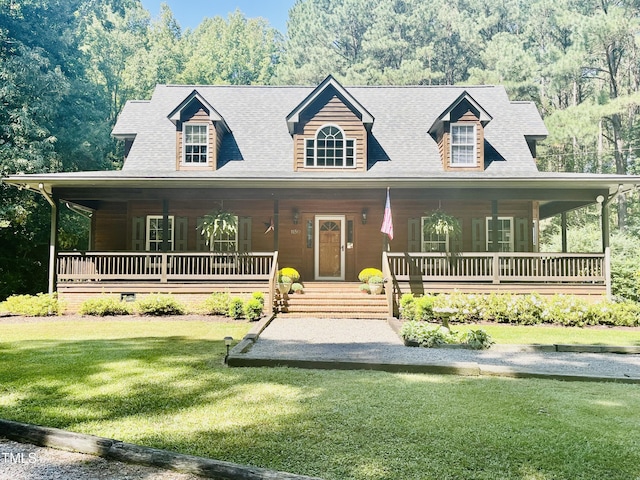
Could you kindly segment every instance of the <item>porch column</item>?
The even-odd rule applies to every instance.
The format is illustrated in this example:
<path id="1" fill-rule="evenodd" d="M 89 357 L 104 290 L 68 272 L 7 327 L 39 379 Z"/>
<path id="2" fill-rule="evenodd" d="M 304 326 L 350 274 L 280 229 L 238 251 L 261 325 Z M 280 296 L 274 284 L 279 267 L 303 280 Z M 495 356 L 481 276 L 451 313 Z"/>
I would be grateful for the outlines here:
<path id="1" fill-rule="evenodd" d="M 609 208 L 609 201 L 601 201 L 601 220 L 602 242 L 602 251 L 606 252 L 610 245 Z"/>
<path id="2" fill-rule="evenodd" d="M 49 260 L 48 293 L 51 294 L 55 292 L 57 280 L 57 252 L 58 230 L 59 215 L 58 200 L 56 197 L 52 198 L 45 190 L 43 184 L 39 184 L 39 189 L 41 193 L 51 206 L 50 236 L 49 245 Z"/>
<path id="3" fill-rule="evenodd" d="M 562 212 L 561 215 L 561 248 L 562 253 L 567 253 L 568 249 L 567 244 L 568 246 L 567 239 L 567 216 L 566 212 Z"/>
<path id="4" fill-rule="evenodd" d="M 162 228 L 163 238 L 161 248 L 162 252 L 165 253 L 169 250 L 169 203 L 168 199 L 162 199 L 162 206 L 163 210 L 162 212 L 163 224 Z"/>
<path id="5" fill-rule="evenodd" d="M 274 198 L 273 224 L 274 226 L 274 251 L 278 251 L 279 247 L 279 200 Z"/>
<path id="6" fill-rule="evenodd" d="M 498 200 L 491 200 L 492 214 L 492 223 L 491 248 L 491 252 L 499 252 L 499 240 L 498 217 Z"/>

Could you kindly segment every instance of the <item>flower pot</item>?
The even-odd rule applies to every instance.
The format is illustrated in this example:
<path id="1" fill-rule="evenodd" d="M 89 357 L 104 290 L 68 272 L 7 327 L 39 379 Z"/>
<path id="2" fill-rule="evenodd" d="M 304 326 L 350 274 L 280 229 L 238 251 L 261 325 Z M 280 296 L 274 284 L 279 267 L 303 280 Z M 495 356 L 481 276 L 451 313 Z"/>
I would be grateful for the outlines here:
<path id="1" fill-rule="evenodd" d="M 290 291 L 292 283 L 278 283 L 278 289 L 281 294 L 288 294 Z"/>
<path id="2" fill-rule="evenodd" d="M 370 283 L 369 285 L 370 289 L 370 293 L 373 295 L 381 294 L 383 289 L 383 284 L 377 283 Z"/>

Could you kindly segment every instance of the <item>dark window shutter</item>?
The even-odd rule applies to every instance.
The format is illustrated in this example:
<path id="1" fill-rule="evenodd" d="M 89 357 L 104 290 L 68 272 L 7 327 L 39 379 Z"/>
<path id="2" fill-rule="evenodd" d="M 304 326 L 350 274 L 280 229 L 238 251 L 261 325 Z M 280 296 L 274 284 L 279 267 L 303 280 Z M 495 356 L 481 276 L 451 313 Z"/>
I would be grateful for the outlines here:
<path id="1" fill-rule="evenodd" d="M 188 229 L 188 217 L 175 217 L 174 234 L 174 251 L 187 251 Z"/>
<path id="2" fill-rule="evenodd" d="M 421 232 L 421 218 L 410 218 L 408 221 L 408 252 L 421 252 L 421 241 L 422 237 Z"/>
<path id="3" fill-rule="evenodd" d="M 514 247 L 516 252 L 529 252 L 529 235 L 530 229 L 529 222 L 528 218 L 515 218 L 515 234 L 514 232 L 515 240 L 514 238 L 515 243 Z"/>
<path id="4" fill-rule="evenodd" d="M 472 251 L 477 252 L 483 252 L 487 251 L 486 244 L 486 220 L 483 216 L 482 218 L 472 218 Z"/>
<path id="5" fill-rule="evenodd" d="M 146 237 L 145 233 L 146 221 L 146 217 L 142 216 L 137 217 L 133 217 L 132 230 L 132 251 L 144 251 L 146 246 Z"/>
<path id="6" fill-rule="evenodd" d="M 240 217 L 238 220 L 238 251 L 245 252 L 251 252 L 251 235 L 252 231 L 251 224 L 251 217 Z"/>
<path id="7" fill-rule="evenodd" d="M 206 251 L 210 251 L 210 247 L 207 244 L 207 237 L 201 234 L 199 227 L 196 230 L 196 251 L 202 252 Z M 197 217 L 197 225 L 200 225 L 203 220 L 203 217 Z"/>

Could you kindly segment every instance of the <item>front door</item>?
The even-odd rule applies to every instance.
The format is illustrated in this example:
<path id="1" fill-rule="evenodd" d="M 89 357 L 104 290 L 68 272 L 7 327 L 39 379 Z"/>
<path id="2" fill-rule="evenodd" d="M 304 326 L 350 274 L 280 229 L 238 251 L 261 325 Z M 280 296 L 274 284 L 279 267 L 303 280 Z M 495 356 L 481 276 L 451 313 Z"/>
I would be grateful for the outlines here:
<path id="1" fill-rule="evenodd" d="M 345 216 L 315 216 L 315 280 L 345 280 Z"/>

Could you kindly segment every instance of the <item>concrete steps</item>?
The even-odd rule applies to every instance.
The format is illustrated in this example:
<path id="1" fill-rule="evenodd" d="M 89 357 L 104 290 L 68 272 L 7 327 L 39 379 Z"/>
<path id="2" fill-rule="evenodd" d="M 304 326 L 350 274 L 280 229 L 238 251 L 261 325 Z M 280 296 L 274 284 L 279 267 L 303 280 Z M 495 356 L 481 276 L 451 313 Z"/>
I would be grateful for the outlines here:
<path id="1" fill-rule="evenodd" d="M 388 315 L 388 309 L 385 295 L 372 295 L 359 292 L 359 282 L 304 282 L 304 293 L 290 293 L 278 298 L 279 309 L 282 315 L 309 317 L 334 318 L 385 319 Z"/>

